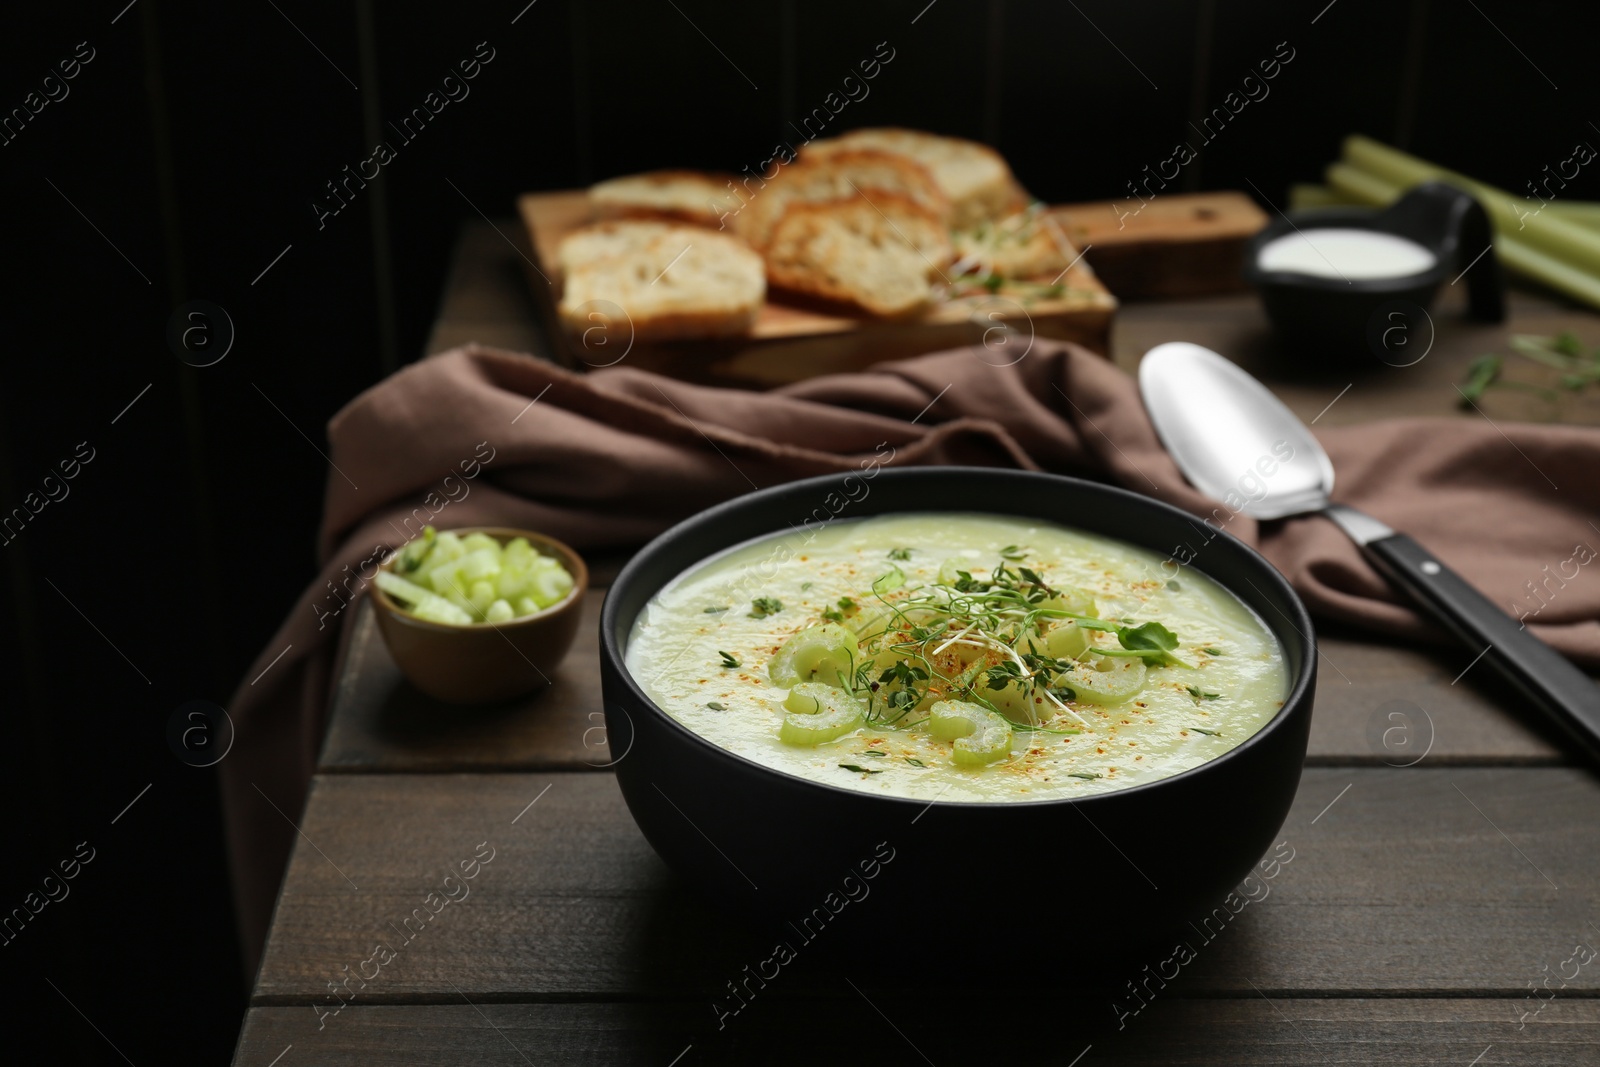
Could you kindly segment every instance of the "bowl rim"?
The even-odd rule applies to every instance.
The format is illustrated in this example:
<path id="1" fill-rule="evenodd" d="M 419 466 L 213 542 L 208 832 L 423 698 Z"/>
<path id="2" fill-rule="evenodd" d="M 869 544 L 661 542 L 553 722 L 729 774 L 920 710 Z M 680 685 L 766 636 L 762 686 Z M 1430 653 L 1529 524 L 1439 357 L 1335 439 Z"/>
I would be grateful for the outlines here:
<path id="1" fill-rule="evenodd" d="M 485 525 L 456 527 L 436 532 L 461 534 L 482 533 L 494 537 L 502 543 L 518 537 L 557 549 L 563 564 L 573 579 L 573 587 L 562 599 L 534 613 L 502 622 L 475 622 L 464 624 L 441 623 L 419 617 L 401 606 L 372 580 L 367 586 L 377 606 L 399 621 L 422 630 L 445 633 L 466 633 L 513 629 L 526 624 L 546 620 L 580 600 L 588 589 L 589 579 L 587 566 L 580 555 L 565 543 L 549 535 L 530 530 L 513 527 Z M 378 570 L 391 572 L 403 548 L 403 544 L 381 562 Z"/>
<path id="2" fill-rule="evenodd" d="M 613 594 L 634 580 L 660 546 L 720 521 L 723 516 L 770 498 L 829 486 L 855 472 L 849 470 L 787 482 L 735 496 L 681 521 L 656 536 L 627 562 L 607 589 L 600 620 L 600 657 L 611 666 L 636 700 L 678 734 L 690 739 L 714 758 L 736 767 L 753 768 L 790 784 L 858 798 L 865 803 L 894 803 L 909 807 L 937 805 L 964 809 L 1031 809 L 1056 805 L 1114 803 L 1117 797 L 1144 795 L 1177 781 L 1200 776 L 1264 743 L 1268 735 L 1283 728 L 1291 715 L 1313 699 L 1318 652 L 1312 620 L 1301 599 L 1280 571 L 1256 550 L 1225 530 L 1218 529 L 1216 534 L 1258 568 L 1259 574 L 1287 602 L 1294 616 L 1285 618 L 1300 644 L 1301 662 L 1277 711 L 1255 733 L 1227 751 L 1183 771 L 1145 783 L 1079 796 L 999 801 L 926 800 L 889 794 L 868 793 L 785 772 L 726 749 L 688 727 L 662 708 L 646 693 L 625 662 L 625 651 L 614 637 L 620 600 Z M 1008 468 L 941 465 L 879 469 L 876 476 L 908 479 L 947 476 L 953 473 L 1063 482 L 1191 523 L 1199 521 L 1195 516 L 1163 501 L 1121 488 L 1068 475 Z M 1287 652 L 1289 643 L 1263 612 L 1255 612 Z M 981 509 L 974 513 L 1039 519 L 1016 511 Z M 1209 579 L 1242 601 L 1239 592 L 1201 568 Z M 729 545 L 709 553 L 703 559 L 733 546 Z M 604 702 L 608 714 L 612 701 Z"/>

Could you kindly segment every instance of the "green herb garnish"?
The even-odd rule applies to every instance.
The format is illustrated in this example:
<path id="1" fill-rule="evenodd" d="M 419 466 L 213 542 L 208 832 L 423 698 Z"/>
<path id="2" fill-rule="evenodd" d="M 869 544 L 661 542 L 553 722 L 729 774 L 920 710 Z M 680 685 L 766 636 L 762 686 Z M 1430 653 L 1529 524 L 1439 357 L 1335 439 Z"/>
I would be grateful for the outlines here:
<path id="1" fill-rule="evenodd" d="M 1577 335 L 1567 332 L 1557 336 L 1513 335 L 1510 340 L 1511 349 L 1516 355 L 1545 368 L 1544 382 L 1550 382 L 1550 371 L 1556 372 L 1554 385 L 1506 377 L 1506 357 L 1494 354 L 1480 356 L 1469 364 L 1464 381 L 1457 386 L 1463 407 L 1469 407 L 1493 388 L 1513 389 L 1536 394 L 1553 404 L 1559 404 L 1564 394 L 1585 392 L 1600 380 L 1600 346 L 1586 352 Z"/>
<path id="2" fill-rule="evenodd" d="M 730 606 L 725 605 L 721 606 L 715 606 L 704 608 L 704 614 L 719 614 L 728 611 Z"/>
<path id="3" fill-rule="evenodd" d="M 732 655 L 726 651 L 718 650 L 718 654 L 721 658 L 721 666 L 725 669 L 737 668 L 741 666 L 740 661 Z"/>
<path id="4" fill-rule="evenodd" d="M 783 607 L 781 600 L 770 597 L 760 597 L 752 600 L 752 609 L 747 617 L 754 618 L 762 618 L 780 612 Z"/>
<path id="5" fill-rule="evenodd" d="M 1135 626 L 1108 624 L 1095 620 L 1080 620 L 1079 625 L 1087 629 L 1093 629 L 1114 632 L 1122 648 L 1118 649 L 1096 648 L 1098 654 L 1116 656 L 1138 656 L 1150 663 L 1168 663 L 1186 667 L 1191 666 L 1172 652 L 1178 645 L 1178 637 L 1160 622 L 1148 622 Z"/>
<path id="6" fill-rule="evenodd" d="M 1189 727 L 1188 729 L 1198 733 L 1210 736 L 1221 736 L 1220 732 L 1197 727 Z"/>
<path id="7" fill-rule="evenodd" d="M 919 767 L 926 767 L 926 764 L 916 758 L 910 757 L 904 757 L 904 761 L 911 765 Z"/>
<path id="8" fill-rule="evenodd" d="M 725 711 L 726 709 L 725 705 L 717 701 L 711 701 L 705 705 L 708 709 L 716 711 Z"/>
<path id="9" fill-rule="evenodd" d="M 884 758 L 888 755 L 880 750 L 869 749 L 859 753 L 864 756 Z"/>
<path id="10" fill-rule="evenodd" d="M 1204 647 L 1201 651 L 1212 656 L 1221 656 L 1225 654 L 1219 649 L 1215 647 Z"/>
<path id="11" fill-rule="evenodd" d="M 891 549 L 886 556 L 890 559 L 901 561 L 907 561 L 911 559 L 913 549 L 906 547 L 897 547 Z"/>
<path id="12" fill-rule="evenodd" d="M 1184 687 L 1196 704 L 1205 701 L 1219 699 L 1220 694 L 1202 691 L 1197 685 L 1189 685 Z"/>
<path id="13" fill-rule="evenodd" d="M 1480 399 L 1486 390 L 1498 380 L 1502 371 L 1504 362 L 1501 356 L 1490 354 L 1475 358 L 1468 367 L 1466 378 L 1460 388 L 1463 399 L 1462 406 L 1470 406 L 1470 403 Z"/>
<path id="14" fill-rule="evenodd" d="M 882 769 L 869 769 L 855 764 L 841 763 L 837 766 L 850 771 L 866 774 L 872 774 L 883 773 Z"/>
<path id="15" fill-rule="evenodd" d="M 1165 583 L 1168 590 L 1176 592 L 1181 592 L 1182 588 L 1179 582 L 1175 579 L 1169 580 Z"/>
<path id="16" fill-rule="evenodd" d="M 1090 772 L 1069 772 L 1066 776 L 1087 780 L 1093 780 L 1103 778 L 1102 774 Z"/>
<path id="17" fill-rule="evenodd" d="M 1083 666 L 1077 659 L 1045 655 L 1040 644 L 1051 624 L 1070 619 L 1083 629 L 1115 635 L 1116 641 L 1090 645 L 1092 655 L 1142 658 L 1155 667 L 1171 662 L 1188 667 L 1176 654 L 1179 637 L 1158 621 L 1103 620 L 1068 607 L 1087 599 L 1087 593 L 1054 589 L 1044 572 L 1017 562 L 1025 554 L 1019 546 L 1007 545 L 992 570 L 956 570 L 954 580 L 916 585 L 897 565 L 872 583 L 874 624 L 855 635 L 860 653 L 845 675 L 843 685 L 866 705 L 865 720 L 874 726 L 905 730 L 927 721 L 912 716 L 931 699 L 965 700 L 997 714 L 1016 731 L 1076 735 L 1087 722 L 1069 702 L 1079 699 L 1069 680 Z M 1023 706 L 1017 697 L 1065 719 L 1018 722 L 1012 708 Z M 837 623 L 859 607 L 855 599 L 839 597 L 836 607 L 820 612 L 824 620 Z M 956 643 L 976 652 L 954 660 L 945 652 Z M 1076 722 L 1061 729 L 1067 718 Z"/>

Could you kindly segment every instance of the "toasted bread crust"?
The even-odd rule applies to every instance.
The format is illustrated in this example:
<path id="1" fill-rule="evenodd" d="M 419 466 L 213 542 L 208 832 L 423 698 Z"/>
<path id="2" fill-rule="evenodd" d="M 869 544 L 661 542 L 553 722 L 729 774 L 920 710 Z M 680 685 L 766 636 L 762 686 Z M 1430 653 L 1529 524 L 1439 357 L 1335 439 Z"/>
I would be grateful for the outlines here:
<path id="1" fill-rule="evenodd" d="M 801 160 L 818 160 L 864 149 L 902 155 L 926 167 L 951 203 L 951 224 L 958 228 L 970 227 L 982 221 L 1000 219 L 1024 207 L 1028 200 L 1003 157 L 991 147 L 977 142 L 897 127 L 862 128 L 836 137 L 812 142 L 802 150 Z"/>
<path id="2" fill-rule="evenodd" d="M 732 176 L 715 172 L 680 169 L 667 169 L 617 177 L 591 186 L 588 195 L 592 214 L 598 219 L 650 219 L 682 222 L 714 228 L 721 227 L 724 215 L 739 211 L 741 200 L 732 189 Z"/>
<path id="3" fill-rule="evenodd" d="M 759 251 L 768 243 L 773 229 L 791 203 L 837 201 L 862 193 L 870 196 L 889 195 L 905 196 L 941 219 L 948 217 L 949 202 L 926 167 L 902 156 L 873 150 L 855 150 L 833 153 L 827 160 L 800 161 L 781 170 L 749 199 L 735 219 L 736 230 Z"/>
<path id="4" fill-rule="evenodd" d="M 882 317 L 901 317 L 921 310 L 933 299 L 929 279 L 949 263 L 954 253 L 942 218 L 909 198 L 887 193 L 826 202 L 791 202 L 773 229 L 772 240 L 764 254 L 768 278 L 775 286 L 852 305 Z"/>

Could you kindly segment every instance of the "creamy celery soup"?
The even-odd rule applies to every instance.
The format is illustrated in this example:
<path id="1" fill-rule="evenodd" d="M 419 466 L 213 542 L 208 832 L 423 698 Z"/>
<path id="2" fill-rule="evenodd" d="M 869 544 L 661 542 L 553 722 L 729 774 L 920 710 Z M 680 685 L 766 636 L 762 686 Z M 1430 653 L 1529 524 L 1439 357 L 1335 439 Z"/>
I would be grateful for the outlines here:
<path id="1" fill-rule="evenodd" d="M 1132 545 L 1035 520 L 964 513 L 926 513 L 837 521 L 812 534 L 787 533 L 741 545 L 693 567 L 658 593 L 636 619 L 625 656 L 631 673 L 661 708 L 711 743 L 778 771 L 839 787 L 917 799 L 1007 802 L 1087 795 L 1166 778 L 1215 758 L 1249 738 L 1275 715 L 1289 691 L 1284 653 L 1260 619 L 1232 594 L 1190 567 L 1176 573 L 1161 557 Z"/>

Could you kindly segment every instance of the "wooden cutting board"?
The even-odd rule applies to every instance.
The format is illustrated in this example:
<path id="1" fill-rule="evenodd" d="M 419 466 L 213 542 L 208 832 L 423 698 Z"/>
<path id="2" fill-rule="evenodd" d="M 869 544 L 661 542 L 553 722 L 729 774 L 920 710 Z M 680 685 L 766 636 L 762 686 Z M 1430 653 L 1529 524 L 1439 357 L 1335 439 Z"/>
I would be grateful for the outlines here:
<path id="1" fill-rule="evenodd" d="M 749 334 L 737 337 L 585 347 L 563 329 L 555 312 L 560 282 L 554 263 L 561 238 L 592 220 L 583 190 L 523 194 L 518 204 L 533 255 L 528 272 L 537 305 L 552 335 L 563 340 L 565 361 L 578 370 L 622 363 L 688 380 L 764 388 L 947 348 L 972 347 L 976 358 L 998 365 L 1022 359 L 1035 337 L 1070 340 L 1102 354 L 1108 353 L 1110 328 L 1120 292 L 1107 284 L 1103 270 L 1110 269 L 1132 295 L 1187 295 L 1233 287 L 1243 242 L 1267 221 L 1247 198 L 1235 193 L 1164 197 L 1133 216 L 1109 201 L 1052 208 L 1084 255 L 1059 280 L 1067 288 L 1060 298 L 1020 300 L 1004 295 L 948 299 L 915 320 L 881 321 L 773 292 Z"/>
<path id="2" fill-rule="evenodd" d="M 1051 212 L 1061 221 L 1069 238 L 1082 250 L 1102 282 L 1121 301 L 1199 296 L 1245 289 L 1242 272 L 1245 244 L 1268 223 L 1268 216 L 1244 193 L 1226 191 L 1194 194 L 1161 195 L 1143 203 L 1136 197 L 1054 207 Z"/>

